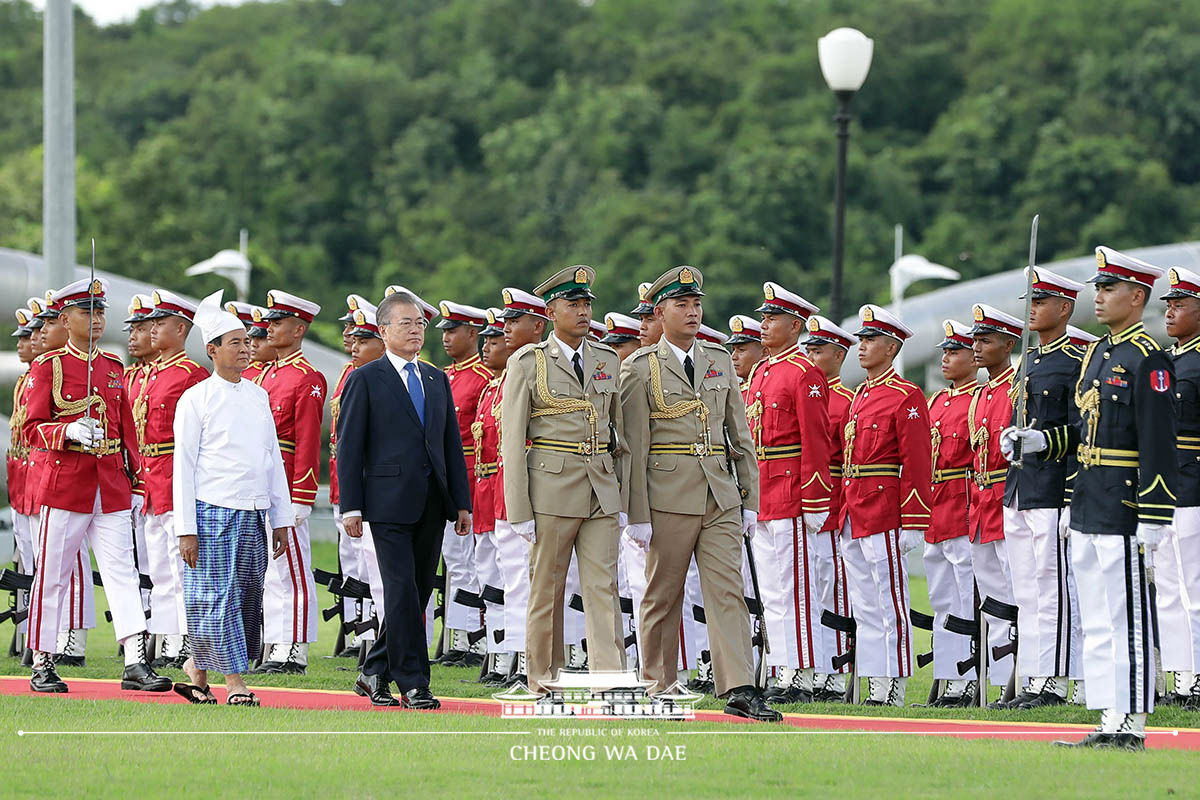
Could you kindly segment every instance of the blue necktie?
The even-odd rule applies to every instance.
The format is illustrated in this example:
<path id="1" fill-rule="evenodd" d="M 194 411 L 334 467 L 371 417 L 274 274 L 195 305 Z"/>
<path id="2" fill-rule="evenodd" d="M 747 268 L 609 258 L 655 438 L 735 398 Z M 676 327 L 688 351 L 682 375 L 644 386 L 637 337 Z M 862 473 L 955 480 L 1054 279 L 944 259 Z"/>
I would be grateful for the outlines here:
<path id="1" fill-rule="evenodd" d="M 425 399 L 418 371 L 415 364 L 410 363 L 405 366 L 405 371 L 407 372 L 406 383 L 410 398 L 415 408 L 418 417 L 423 427 L 425 419 Z"/>

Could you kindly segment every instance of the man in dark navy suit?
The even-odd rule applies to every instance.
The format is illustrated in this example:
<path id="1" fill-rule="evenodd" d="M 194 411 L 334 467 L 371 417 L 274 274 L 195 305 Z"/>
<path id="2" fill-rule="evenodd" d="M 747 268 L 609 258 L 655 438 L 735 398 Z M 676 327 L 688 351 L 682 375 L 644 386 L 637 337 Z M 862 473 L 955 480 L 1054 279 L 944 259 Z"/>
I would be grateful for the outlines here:
<path id="1" fill-rule="evenodd" d="M 350 373 L 342 393 L 337 435 L 337 463 L 343 521 L 348 536 L 361 537 L 364 518 L 370 525 L 383 586 L 384 619 L 379 635 L 367 655 L 354 689 L 377 705 L 436 710 L 441 705 L 429 690 L 430 669 L 422 614 L 432 590 L 445 520 L 454 521 L 457 535 L 471 534 L 470 495 L 464 455 L 449 382 L 442 371 L 418 360 L 428 322 L 416 297 L 403 291 L 386 297 L 377 309 L 377 323 L 387 348 L 385 356 Z M 399 687 L 403 700 L 397 701 L 388 689 L 393 680 Z"/>

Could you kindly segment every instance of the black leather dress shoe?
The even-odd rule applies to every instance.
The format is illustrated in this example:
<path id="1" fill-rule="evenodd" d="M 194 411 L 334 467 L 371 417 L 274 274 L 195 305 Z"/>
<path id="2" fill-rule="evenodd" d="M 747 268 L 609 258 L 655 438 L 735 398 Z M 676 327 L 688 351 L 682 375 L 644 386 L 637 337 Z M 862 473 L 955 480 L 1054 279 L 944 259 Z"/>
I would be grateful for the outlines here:
<path id="1" fill-rule="evenodd" d="M 424 687 L 418 687 L 409 690 L 402 694 L 402 703 L 403 707 L 416 710 L 432 710 L 440 708 L 440 701 L 434 697 L 428 688 Z"/>
<path id="2" fill-rule="evenodd" d="M 248 671 L 248 674 L 258 675 L 265 674 L 282 674 L 283 670 L 284 662 L 272 661 L 267 661 Z"/>
<path id="3" fill-rule="evenodd" d="M 86 666 L 86 660 L 85 656 L 75 656 L 58 654 L 53 658 L 54 662 L 57 666 L 72 667 L 82 667 Z"/>
<path id="4" fill-rule="evenodd" d="M 727 704 L 724 709 L 724 713 L 744 718 L 765 722 L 780 722 L 783 715 L 769 706 L 761 692 L 750 686 L 745 686 L 733 689 L 727 697 Z"/>
<path id="5" fill-rule="evenodd" d="M 776 704 L 793 704 L 810 703 L 814 701 L 814 697 L 811 691 L 795 686 L 790 685 L 783 687 L 777 687 L 767 692 L 764 699 L 769 703 Z"/>
<path id="6" fill-rule="evenodd" d="M 298 662 L 290 661 L 282 663 L 278 669 L 278 674 L 285 674 L 302 675 L 306 674 L 306 665 Z"/>
<path id="7" fill-rule="evenodd" d="M 158 656 L 148 663 L 154 670 L 172 667 L 174 666 L 175 659 L 173 657 L 163 656 Z"/>
<path id="8" fill-rule="evenodd" d="M 47 664 L 41 667 L 33 669 L 30 684 L 31 691 L 45 693 L 68 693 L 68 685 L 60 679 L 52 664 Z"/>
<path id="9" fill-rule="evenodd" d="M 1053 692 L 1042 692 L 1031 700 L 1021 703 L 1017 708 L 1021 710 L 1026 710 L 1061 705 L 1065 705 L 1067 701 L 1065 697 L 1059 695 Z"/>
<path id="10" fill-rule="evenodd" d="M 432 663 L 444 666 L 461 666 L 464 658 L 468 655 L 467 651 L 459 650 L 447 650 L 439 657 L 432 662 Z"/>
<path id="11" fill-rule="evenodd" d="M 173 684 L 171 680 L 156 673 L 149 665 L 143 663 L 125 666 L 120 689 L 127 690 L 158 692 L 165 692 L 172 690 Z"/>
<path id="12" fill-rule="evenodd" d="M 400 705 L 400 701 L 391 694 L 389 687 L 389 681 L 382 676 L 360 674 L 356 681 L 354 689 L 355 693 L 368 698 L 374 706 L 391 707 Z"/>
<path id="13" fill-rule="evenodd" d="M 1059 740 L 1054 742 L 1056 746 L 1072 748 L 1096 748 L 1119 749 L 1134 751 L 1141 751 L 1145 749 L 1145 741 L 1143 737 L 1130 733 L 1112 733 L 1096 731 L 1090 734 L 1081 740 L 1072 742 Z"/>
<path id="14" fill-rule="evenodd" d="M 498 687 L 503 686 L 507 683 L 507 676 L 497 672 L 493 671 L 484 675 L 479 679 L 479 683 L 486 686 Z"/>
<path id="15" fill-rule="evenodd" d="M 845 703 L 845 692 L 823 688 L 813 693 L 813 702 L 830 703 Z"/>
<path id="16" fill-rule="evenodd" d="M 1016 710 L 1020 708 L 1021 704 L 1030 702 L 1040 696 L 1024 690 L 1008 701 L 998 700 L 988 704 L 987 708 L 991 710 Z"/>
<path id="17" fill-rule="evenodd" d="M 715 693 L 715 685 L 713 681 L 696 678 L 691 680 L 686 684 L 686 688 L 690 691 L 699 694 L 707 694 L 711 695 Z"/>

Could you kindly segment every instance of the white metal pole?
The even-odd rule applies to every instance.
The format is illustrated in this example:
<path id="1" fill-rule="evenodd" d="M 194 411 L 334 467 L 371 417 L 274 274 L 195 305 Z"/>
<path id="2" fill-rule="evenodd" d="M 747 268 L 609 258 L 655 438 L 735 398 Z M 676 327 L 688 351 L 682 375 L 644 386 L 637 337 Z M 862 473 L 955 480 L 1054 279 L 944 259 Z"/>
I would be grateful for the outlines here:
<path id="1" fill-rule="evenodd" d="M 899 270 L 890 270 L 890 283 L 894 312 L 903 322 L 902 309 L 902 304 L 904 292 L 904 283 L 898 274 Z M 903 253 L 903 228 L 901 224 L 896 224 L 894 230 L 894 264 L 899 261 Z M 903 376 L 904 370 L 903 349 L 901 348 L 894 363 L 897 374 Z"/>
<path id="2" fill-rule="evenodd" d="M 51 287 L 57 288 L 73 281 L 76 258 L 76 221 L 74 164 L 75 152 L 74 96 L 73 9 L 71 0 L 47 0 L 44 13 L 43 104 L 44 178 L 43 189 L 43 251 Z"/>

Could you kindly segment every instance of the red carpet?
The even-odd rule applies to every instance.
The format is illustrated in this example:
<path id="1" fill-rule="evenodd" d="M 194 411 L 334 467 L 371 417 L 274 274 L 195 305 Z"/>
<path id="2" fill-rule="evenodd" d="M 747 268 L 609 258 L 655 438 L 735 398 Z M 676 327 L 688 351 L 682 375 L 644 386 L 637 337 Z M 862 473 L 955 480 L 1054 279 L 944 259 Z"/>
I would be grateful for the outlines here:
<path id="1" fill-rule="evenodd" d="M 810 731 L 855 731 L 875 733 L 944 736 L 968 739 L 1047 740 L 1079 738 L 1090 730 L 1092 726 L 969 720 L 932 720 L 787 713 L 782 726 L 754 726 L 753 731 L 788 733 L 785 726 Z M 369 711 L 384 713 L 458 713 L 500 716 L 501 703 L 490 699 L 441 698 L 441 712 L 410 712 L 398 708 L 376 709 L 350 691 L 340 691 L 259 687 L 254 689 L 263 706 L 302 709 Z M 0 694 L 38 696 L 49 702 L 66 699 L 113 700 L 153 703 L 187 704 L 185 700 L 171 692 L 159 694 L 122 691 L 117 680 L 70 679 L 70 693 L 63 695 L 37 695 L 28 689 L 28 678 L 20 676 L 0 676 Z M 1200 750 L 1200 729 L 1165 729 L 1152 727 L 1147 738 L 1147 747 Z M 746 721 L 713 711 L 696 711 L 697 720 L 740 724 Z M 225 702 L 225 689 L 220 686 L 213 686 L 219 702 Z"/>

